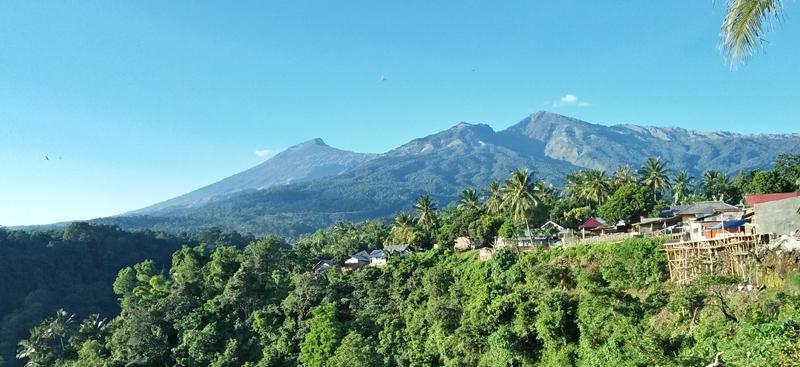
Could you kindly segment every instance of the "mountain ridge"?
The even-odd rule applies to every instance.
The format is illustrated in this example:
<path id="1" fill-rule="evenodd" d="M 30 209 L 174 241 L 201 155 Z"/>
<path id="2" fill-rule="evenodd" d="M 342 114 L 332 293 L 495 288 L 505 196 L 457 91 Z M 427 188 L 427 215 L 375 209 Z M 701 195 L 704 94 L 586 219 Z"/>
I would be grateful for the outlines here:
<path id="1" fill-rule="evenodd" d="M 731 174 L 743 169 L 769 169 L 779 154 L 800 153 L 800 134 L 748 135 L 724 132 L 701 132 L 674 127 L 641 127 L 633 125 L 604 126 L 544 111 L 540 111 L 499 132 L 484 124 L 461 123 L 442 131 L 412 140 L 383 154 L 366 155 L 350 152 L 361 161 L 353 160 L 350 165 L 331 174 L 270 186 L 253 186 L 252 190 L 184 209 L 141 212 L 96 220 L 105 223 L 117 223 L 124 228 L 149 227 L 177 232 L 199 230 L 215 227 L 262 235 L 271 234 L 295 238 L 340 221 L 388 218 L 402 210 L 411 211 L 418 195 L 428 195 L 442 207 L 455 202 L 460 191 L 470 187 L 480 191 L 493 180 L 503 181 L 514 168 L 528 168 L 536 173 L 535 180 L 541 179 L 558 186 L 570 171 L 599 168 L 610 174 L 620 165 L 629 165 L 636 170 L 650 157 L 660 157 L 673 171 L 684 170 L 697 177 L 709 168 Z M 345 152 L 325 145 L 320 138 L 288 149 L 263 163 L 278 166 L 283 171 L 294 170 L 304 162 L 325 165 L 327 155 Z M 303 156 L 303 146 L 324 152 L 319 156 Z M 292 151 L 299 156 L 292 160 Z"/>
<path id="2" fill-rule="evenodd" d="M 236 196 L 269 188 L 339 174 L 347 169 L 373 158 L 376 154 L 350 152 L 331 147 L 320 138 L 316 138 L 288 148 L 263 163 L 214 183 L 175 198 L 140 209 L 129 212 L 123 215 L 146 214 L 188 209 L 231 198 Z"/>

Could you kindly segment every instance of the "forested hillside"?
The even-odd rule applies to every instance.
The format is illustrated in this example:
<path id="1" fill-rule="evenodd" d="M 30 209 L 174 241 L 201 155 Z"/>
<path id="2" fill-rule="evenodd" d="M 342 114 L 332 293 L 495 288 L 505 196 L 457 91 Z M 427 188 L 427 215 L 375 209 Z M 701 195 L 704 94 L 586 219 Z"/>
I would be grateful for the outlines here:
<path id="1" fill-rule="evenodd" d="M 77 222 L 60 231 L 25 232 L 0 229 L 0 359 L 5 359 L 9 365 L 14 365 L 14 357 L 18 341 L 27 336 L 31 328 L 60 308 L 68 309 L 80 319 L 96 313 L 111 319 L 119 313 L 119 304 L 113 291 L 112 286 L 119 269 L 150 259 L 158 271 L 168 268 L 173 254 L 183 246 L 194 247 L 204 243 L 206 247 L 233 246 L 241 248 L 255 240 L 253 236 L 215 230 L 177 236 L 148 230 L 122 231 L 118 226 L 94 225 Z"/>
<path id="2" fill-rule="evenodd" d="M 797 253 L 759 255 L 759 284 L 768 287 L 762 292 L 743 292 L 736 286 L 753 280 L 709 274 L 683 289 L 666 282 L 665 259 L 658 238 L 519 254 L 510 249 L 499 250 L 489 262 L 478 262 L 476 252 L 454 253 L 455 238 L 467 236 L 479 244 L 489 244 L 496 236 L 509 237 L 528 234 L 549 219 L 573 230 L 590 217 L 599 216 L 611 222 L 658 214 L 668 202 L 684 204 L 714 198 L 738 203 L 744 194 L 796 191 L 800 182 L 800 156 L 780 156 L 773 171 L 742 171 L 734 181 L 723 173 L 709 170 L 696 187 L 690 174 L 669 170 L 668 163 L 652 157 L 637 172 L 623 165 L 609 177 L 600 169 L 571 172 L 561 193 L 526 169 L 516 169 L 503 183 L 491 182 L 484 191 L 469 187 L 458 193 L 458 204 L 440 210 L 435 199 L 424 194 L 409 203 L 414 215 L 401 212 L 391 221 L 341 222 L 298 239 L 290 248 L 282 238 L 269 236 L 257 240 L 253 235 L 215 229 L 177 235 L 147 230 L 127 232 L 114 225 L 74 223 L 62 231 L 25 232 L 0 229 L 0 278 L 3 355 L 9 365 L 16 365 L 13 350 L 20 339 L 16 355 L 33 366 L 209 366 L 341 366 L 354 365 L 419 366 L 563 366 L 567 365 L 694 366 L 708 361 L 719 351 L 734 365 L 791 365 L 800 355 L 798 313 L 800 280 Z M 349 254 L 406 243 L 425 252 L 390 259 L 388 266 L 341 273 L 331 270 L 314 280 L 310 268 L 324 258 L 341 265 Z M 553 236 L 552 232 L 541 230 L 538 235 Z"/>
<path id="3" fill-rule="evenodd" d="M 317 280 L 312 277 L 302 250 L 279 250 L 281 240 L 267 237 L 241 251 L 226 246 L 213 250 L 185 247 L 174 255 L 169 272 L 158 271 L 149 261 L 121 271 L 112 289 L 121 297 L 122 314 L 106 327 L 93 319 L 65 322 L 66 314 L 54 314 L 21 343 L 21 352 L 35 365 L 82 366 L 613 366 L 700 366 L 711 362 L 719 351 L 728 366 L 793 366 L 800 360 L 800 295 L 800 280 L 796 274 L 762 292 L 741 292 L 734 286 L 742 280 L 731 277 L 707 276 L 685 289 L 664 282 L 665 259 L 658 240 L 633 240 L 613 245 L 599 245 L 519 255 L 507 249 L 497 252 L 490 262 L 477 261 L 477 252 L 458 254 L 443 249 L 392 259 L 385 267 L 368 267 L 348 274 L 330 270 Z"/>

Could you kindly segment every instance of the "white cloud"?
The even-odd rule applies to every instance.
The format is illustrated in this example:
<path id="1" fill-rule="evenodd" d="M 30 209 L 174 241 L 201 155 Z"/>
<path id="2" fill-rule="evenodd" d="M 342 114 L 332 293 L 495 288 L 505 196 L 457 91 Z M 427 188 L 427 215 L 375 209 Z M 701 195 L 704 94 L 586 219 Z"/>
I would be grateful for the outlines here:
<path id="1" fill-rule="evenodd" d="M 562 104 L 573 104 L 577 103 L 578 99 L 575 95 L 571 94 L 567 94 L 566 96 L 562 97 L 560 101 L 561 101 Z"/>
<path id="2" fill-rule="evenodd" d="M 270 149 L 265 149 L 263 150 L 257 150 L 256 149 L 255 154 L 261 157 L 264 157 L 269 155 L 273 153 L 275 151 Z"/>
<path id="3" fill-rule="evenodd" d="M 552 103 L 552 106 L 555 107 L 572 106 L 585 107 L 590 105 L 589 103 L 584 101 L 580 101 L 578 97 L 572 94 L 567 94 L 558 101 Z"/>

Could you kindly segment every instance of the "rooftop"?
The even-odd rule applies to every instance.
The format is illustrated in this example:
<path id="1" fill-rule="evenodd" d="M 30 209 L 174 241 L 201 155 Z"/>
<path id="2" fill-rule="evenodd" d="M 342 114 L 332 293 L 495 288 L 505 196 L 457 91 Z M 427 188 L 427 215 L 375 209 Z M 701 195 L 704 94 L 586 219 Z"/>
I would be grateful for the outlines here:
<path id="1" fill-rule="evenodd" d="M 756 204 L 777 200 L 783 199 L 791 197 L 800 196 L 800 192 L 794 192 L 792 193 L 773 193 L 767 194 L 749 195 L 745 195 L 745 200 L 749 206 L 747 207 L 752 207 Z"/>
<path id="2" fill-rule="evenodd" d="M 674 214 L 684 216 L 685 215 L 711 214 L 720 209 L 734 209 L 738 210 L 739 208 L 721 201 L 700 201 L 702 202 L 697 202 L 686 208 Z"/>

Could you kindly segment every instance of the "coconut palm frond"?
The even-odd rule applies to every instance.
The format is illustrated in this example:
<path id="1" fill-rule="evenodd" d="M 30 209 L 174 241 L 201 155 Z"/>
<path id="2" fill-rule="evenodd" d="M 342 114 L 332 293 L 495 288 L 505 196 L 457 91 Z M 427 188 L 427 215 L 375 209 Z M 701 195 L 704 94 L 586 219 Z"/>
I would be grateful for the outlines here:
<path id="1" fill-rule="evenodd" d="M 720 37 L 720 46 L 725 56 L 731 63 L 732 69 L 742 64 L 757 51 L 758 47 L 763 46 L 765 27 L 771 27 L 771 18 L 781 21 L 782 0 L 728 0 L 727 12 L 721 28 Z"/>

